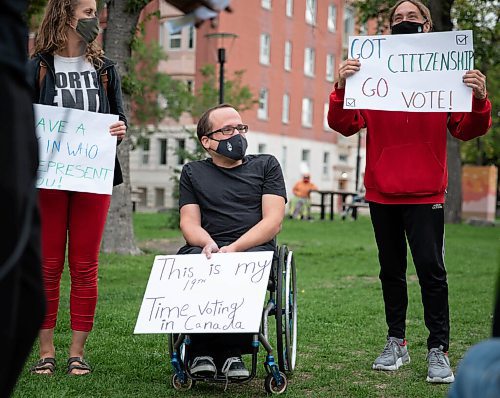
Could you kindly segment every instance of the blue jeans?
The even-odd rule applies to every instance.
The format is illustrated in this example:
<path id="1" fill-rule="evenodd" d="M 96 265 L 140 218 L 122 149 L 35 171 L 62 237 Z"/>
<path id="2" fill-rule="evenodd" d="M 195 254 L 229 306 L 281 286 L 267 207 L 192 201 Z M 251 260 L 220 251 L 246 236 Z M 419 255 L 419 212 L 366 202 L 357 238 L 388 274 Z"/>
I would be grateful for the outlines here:
<path id="1" fill-rule="evenodd" d="M 475 345 L 469 349 L 463 359 L 459 364 L 455 381 L 449 391 L 448 398 L 466 398 L 470 397 L 479 398 L 493 398 L 500 397 L 500 338 L 491 338 Z"/>

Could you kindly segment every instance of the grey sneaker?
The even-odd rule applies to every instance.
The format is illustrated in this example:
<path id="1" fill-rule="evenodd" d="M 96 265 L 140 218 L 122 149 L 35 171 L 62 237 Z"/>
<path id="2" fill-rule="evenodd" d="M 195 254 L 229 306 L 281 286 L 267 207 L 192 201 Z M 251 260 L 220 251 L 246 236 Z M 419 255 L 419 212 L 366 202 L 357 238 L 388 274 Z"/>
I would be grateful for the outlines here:
<path id="1" fill-rule="evenodd" d="M 407 347 L 406 340 L 393 337 L 388 337 L 387 342 L 382 352 L 378 358 L 373 362 L 372 368 L 376 370 L 394 371 L 406 363 L 410 363 L 410 357 L 408 353 Z"/>
<path id="2" fill-rule="evenodd" d="M 194 359 L 190 367 L 190 371 L 193 376 L 200 377 L 215 377 L 217 370 L 212 357 L 208 356 L 199 356 Z"/>
<path id="3" fill-rule="evenodd" d="M 428 375 L 426 381 L 432 383 L 454 383 L 454 375 L 451 369 L 450 364 L 447 353 L 443 352 L 443 345 L 438 348 L 434 348 L 430 349 L 427 356 L 428 365 Z"/>
<path id="4" fill-rule="evenodd" d="M 250 376 L 250 372 L 246 368 L 241 358 L 242 357 L 229 357 L 225 362 L 221 370 L 224 375 L 228 378 L 245 378 Z"/>

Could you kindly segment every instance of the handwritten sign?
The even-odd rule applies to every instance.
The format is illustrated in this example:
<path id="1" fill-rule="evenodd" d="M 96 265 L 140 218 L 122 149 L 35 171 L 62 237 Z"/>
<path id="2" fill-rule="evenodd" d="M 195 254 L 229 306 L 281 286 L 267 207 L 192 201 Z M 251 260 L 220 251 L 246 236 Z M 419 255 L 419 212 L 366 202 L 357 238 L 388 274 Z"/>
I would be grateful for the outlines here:
<path id="1" fill-rule="evenodd" d="M 67 108 L 34 104 L 36 133 L 39 147 L 39 163 L 37 183 L 37 188 L 65 190 L 106 194 L 111 194 L 112 190 L 116 148 L 116 137 L 109 135 L 109 126 L 118 120 L 118 115 L 103 114 Z"/>
<path id="2" fill-rule="evenodd" d="M 377 36 L 356 36 L 349 39 L 349 58 L 359 59 L 361 63 L 361 70 L 347 79 L 344 103 L 344 109 L 367 109 L 418 112 L 470 112 L 472 107 L 472 90 L 461 81 L 465 72 L 474 68 L 473 36 L 471 31 L 454 31 L 448 32 Z"/>
<path id="3" fill-rule="evenodd" d="M 263 252 L 227 253 L 215 253 L 210 260 L 203 254 L 156 256 L 153 265 L 135 328 L 135 334 L 148 333 L 255 333 L 259 331 L 261 317 L 273 256 L 272 250 Z"/>

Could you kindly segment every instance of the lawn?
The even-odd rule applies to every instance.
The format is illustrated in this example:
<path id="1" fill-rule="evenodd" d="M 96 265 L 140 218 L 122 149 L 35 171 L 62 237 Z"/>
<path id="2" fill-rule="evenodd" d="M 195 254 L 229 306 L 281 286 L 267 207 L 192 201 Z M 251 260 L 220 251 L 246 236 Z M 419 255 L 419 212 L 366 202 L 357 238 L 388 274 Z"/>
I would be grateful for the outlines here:
<path id="1" fill-rule="evenodd" d="M 412 362 L 395 373 L 376 372 L 370 369 L 372 362 L 384 346 L 386 330 L 378 271 L 377 251 L 369 218 L 361 217 L 356 221 L 313 222 L 286 220 L 278 242 L 287 244 L 294 252 L 298 273 L 299 337 L 296 373 L 291 377 L 286 396 L 292 397 L 445 397 L 447 385 L 429 385 L 426 381 L 426 336 L 419 287 L 413 264 L 409 263 L 409 307 L 407 317 L 407 336 Z M 155 253 L 149 248 L 147 253 L 140 256 L 101 255 L 99 297 L 95 326 L 87 345 L 86 357 L 95 370 L 90 376 L 72 377 L 63 374 L 70 336 L 68 329 L 68 272 L 64 275 L 60 313 L 56 335 L 58 369 L 53 377 L 31 375 L 25 369 L 13 397 L 216 397 L 223 394 L 223 386 L 199 383 L 191 392 L 176 392 L 170 387 L 171 368 L 168 362 L 167 343 L 165 335 L 132 335 L 135 323 Z M 470 346 L 489 336 L 491 329 L 494 282 L 498 269 L 499 228 L 450 225 L 446 227 L 446 262 L 449 275 L 451 324 L 450 358 L 454 368 Z M 135 219 L 137 238 L 143 244 L 152 239 L 180 237 L 180 232 L 164 229 L 164 214 L 137 214 Z M 251 397 L 264 396 L 263 381 L 264 369 L 259 365 L 258 376 L 248 385 L 231 385 L 225 395 L 233 397 Z M 28 363 L 36 361 L 36 345 Z"/>

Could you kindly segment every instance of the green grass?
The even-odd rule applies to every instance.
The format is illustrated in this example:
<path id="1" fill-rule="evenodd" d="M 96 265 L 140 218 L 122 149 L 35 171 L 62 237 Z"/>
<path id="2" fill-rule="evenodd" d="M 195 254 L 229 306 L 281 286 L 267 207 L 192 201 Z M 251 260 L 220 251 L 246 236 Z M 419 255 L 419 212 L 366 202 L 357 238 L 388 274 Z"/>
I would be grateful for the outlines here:
<path id="1" fill-rule="evenodd" d="M 409 301 L 407 334 L 412 362 L 395 373 L 371 371 L 371 364 L 384 345 L 386 330 L 378 271 L 377 251 L 369 218 L 361 217 L 358 221 L 306 222 L 286 220 L 278 242 L 287 244 L 293 249 L 298 269 L 299 331 L 298 355 L 296 372 L 290 380 L 287 397 L 445 397 L 447 385 L 430 385 L 426 383 L 426 336 L 419 287 L 413 265 L 409 264 Z M 95 370 L 87 377 L 69 377 L 64 374 L 66 352 L 70 339 L 68 315 L 68 277 L 66 271 L 62 288 L 61 308 L 56 335 L 58 369 L 54 377 L 34 376 L 24 370 L 13 397 L 216 397 L 223 394 L 223 386 L 200 383 L 190 392 L 175 392 L 170 385 L 171 370 L 168 360 L 166 335 L 133 335 L 134 326 L 154 256 L 150 253 L 138 257 L 110 255 L 101 255 L 99 285 L 100 293 L 95 326 L 87 345 L 87 358 Z M 446 262 L 449 274 L 451 325 L 450 359 L 454 368 L 469 347 L 490 335 L 495 276 L 498 271 L 498 229 L 474 227 L 463 225 L 449 225 L 446 229 Z M 137 240 L 180 236 L 179 231 L 164 230 L 164 216 L 156 214 L 135 214 Z M 248 385 L 231 385 L 226 395 L 233 397 L 263 397 L 263 367 L 259 364 L 258 377 Z M 36 361 L 36 345 L 28 363 Z"/>

